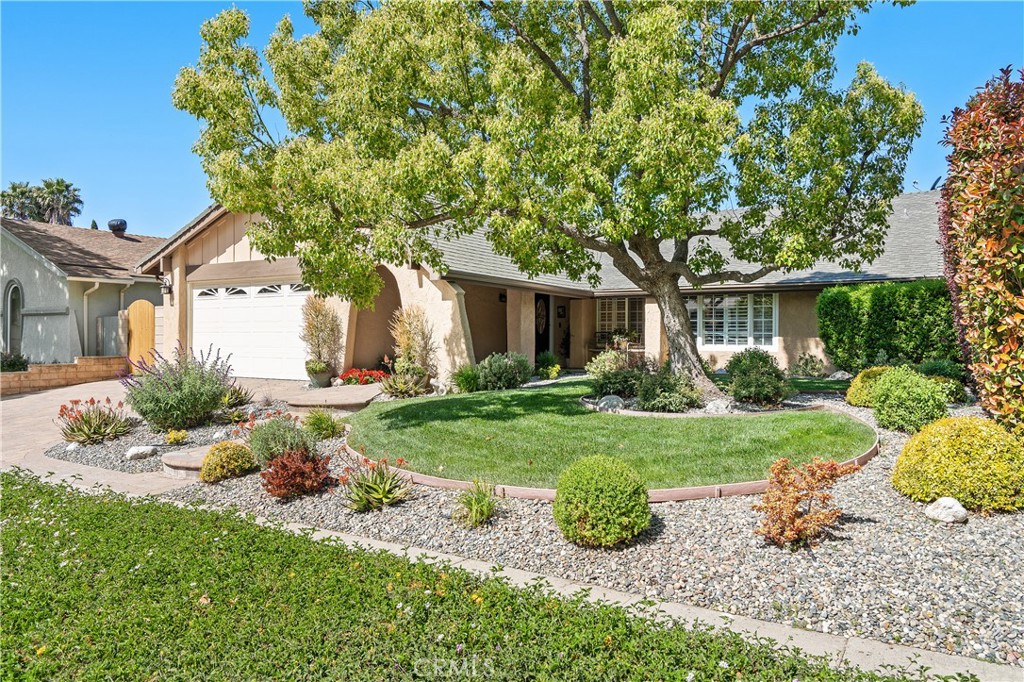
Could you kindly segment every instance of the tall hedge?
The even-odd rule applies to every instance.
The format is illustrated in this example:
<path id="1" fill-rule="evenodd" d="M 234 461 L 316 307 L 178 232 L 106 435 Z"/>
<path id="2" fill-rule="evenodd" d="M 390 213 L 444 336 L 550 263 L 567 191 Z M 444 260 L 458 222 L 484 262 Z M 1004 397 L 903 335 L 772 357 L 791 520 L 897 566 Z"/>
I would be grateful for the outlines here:
<path id="1" fill-rule="evenodd" d="M 830 287 L 822 291 L 817 300 L 818 329 L 827 353 L 835 367 L 855 373 L 868 366 L 899 360 L 916 363 L 931 359 L 959 359 L 961 355 L 953 322 L 951 300 L 946 284 L 943 280 L 934 279 L 909 282 L 892 282 Z"/>
<path id="2" fill-rule="evenodd" d="M 965 109 L 955 109 L 948 121 L 944 143 L 950 148 L 948 179 L 943 189 L 940 231 L 950 284 L 968 358 L 982 406 L 999 421 L 1010 428 L 1024 425 L 1024 181 L 1024 70 L 1017 81 L 1008 67 L 969 100 Z"/>

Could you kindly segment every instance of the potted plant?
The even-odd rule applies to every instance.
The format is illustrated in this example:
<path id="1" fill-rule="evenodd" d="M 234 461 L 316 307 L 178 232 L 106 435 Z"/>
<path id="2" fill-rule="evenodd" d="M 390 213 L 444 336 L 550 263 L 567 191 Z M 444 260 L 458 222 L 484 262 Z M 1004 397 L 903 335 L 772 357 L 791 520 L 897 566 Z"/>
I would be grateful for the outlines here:
<path id="1" fill-rule="evenodd" d="M 319 388 L 330 387 L 333 372 L 326 362 L 316 359 L 306 360 L 305 367 L 309 378 L 312 385 Z"/>

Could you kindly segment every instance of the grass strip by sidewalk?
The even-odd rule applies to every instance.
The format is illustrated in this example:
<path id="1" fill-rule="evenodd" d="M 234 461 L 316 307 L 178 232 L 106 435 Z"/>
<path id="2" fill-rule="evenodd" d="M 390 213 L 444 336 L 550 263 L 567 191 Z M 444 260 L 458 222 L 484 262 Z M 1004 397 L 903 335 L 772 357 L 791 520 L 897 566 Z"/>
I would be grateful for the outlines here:
<path id="1" fill-rule="evenodd" d="M 825 661 L 762 642 L 751 643 L 732 633 L 660 624 L 612 606 L 553 597 L 541 587 L 522 589 L 456 569 L 411 562 L 385 553 L 351 549 L 260 526 L 227 513 L 196 510 L 108 494 L 92 495 L 40 482 L 24 473 L 0 473 L 3 490 L 2 531 L 2 679 L 231 680 L 389 680 L 431 677 L 521 680 L 895 680 L 853 669 L 831 670 Z"/>

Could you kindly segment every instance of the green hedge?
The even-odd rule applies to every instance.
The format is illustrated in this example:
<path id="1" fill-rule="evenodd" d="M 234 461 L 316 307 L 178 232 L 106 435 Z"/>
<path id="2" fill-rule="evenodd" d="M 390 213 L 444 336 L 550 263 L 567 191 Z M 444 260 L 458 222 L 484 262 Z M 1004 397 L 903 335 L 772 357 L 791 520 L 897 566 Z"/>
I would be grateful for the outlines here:
<path id="1" fill-rule="evenodd" d="M 886 364 L 893 360 L 914 363 L 936 359 L 960 360 L 960 353 L 956 338 L 948 289 L 942 279 L 829 287 L 822 291 L 817 300 L 817 312 L 819 332 L 832 363 L 840 369 L 855 372 L 874 364 Z"/>

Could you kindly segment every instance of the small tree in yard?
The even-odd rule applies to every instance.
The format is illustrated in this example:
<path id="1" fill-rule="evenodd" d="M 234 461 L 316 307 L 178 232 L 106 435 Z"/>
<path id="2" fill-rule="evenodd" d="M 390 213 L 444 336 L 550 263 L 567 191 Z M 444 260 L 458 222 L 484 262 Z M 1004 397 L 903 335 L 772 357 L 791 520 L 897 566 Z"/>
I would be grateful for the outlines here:
<path id="1" fill-rule="evenodd" d="M 1016 81 L 1010 69 L 1005 69 L 968 102 L 965 109 L 956 109 L 948 121 L 945 144 L 951 148 L 949 177 L 942 191 L 941 232 L 947 274 L 964 348 L 984 408 L 1003 424 L 1011 428 L 1024 427 L 1024 181 L 1024 70 Z"/>
<path id="2" fill-rule="evenodd" d="M 394 2 L 364 6 L 310 1 L 305 10 L 321 30 L 296 40 L 290 19 L 283 18 L 261 58 L 245 41 L 250 27 L 246 13 L 232 8 L 204 24 L 198 65 L 181 70 L 174 89 L 174 104 L 206 123 L 194 150 L 200 155 L 213 197 L 230 210 L 264 216 L 249 228 L 253 245 L 271 257 L 298 256 L 306 279 L 319 293 L 343 295 L 366 307 L 383 287 L 376 265 L 418 262 L 444 270 L 439 241 L 478 231 L 529 276 L 554 272 L 596 284 L 601 267 L 613 267 L 657 301 L 667 333 L 671 366 L 711 394 L 716 391 L 701 367 L 680 286 L 752 282 L 774 271 L 793 271 L 831 260 L 853 268 L 881 254 L 892 198 L 899 192 L 909 149 L 921 126 L 922 112 L 913 95 L 884 81 L 869 64 L 860 64 L 850 85 L 835 87 L 833 52 L 839 36 L 856 31 L 856 16 L 870 9 L 870 2 L 746 3 L 512 2 L 484 0 L 448 3 Z M 286 133 L 279 137 L 266 122 L 268 111 L 283 118 Z M 743 208 L 717 220 L 708 214 L 733 203 Z"/>
<path id="3" fill-rule="evenodd" d="M 308 296 L 304 302 L 302 311 L 303 317 L 303 326 L 300 335 L 301 340 L 305 343 L 311 359 L 323 362 L 331 369 L 335 368 L 343 348 L 341 324 L 338 314 L 325 299 L 317 296 Z"/>

